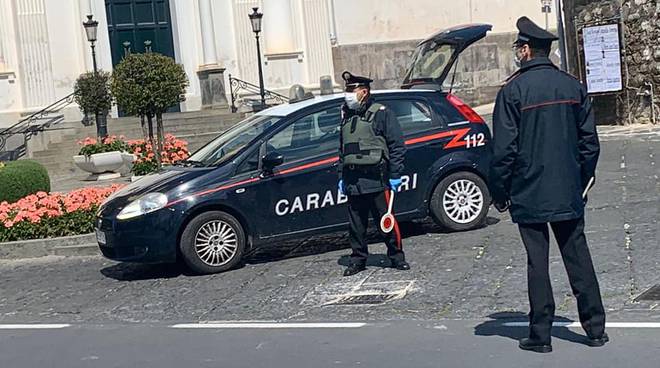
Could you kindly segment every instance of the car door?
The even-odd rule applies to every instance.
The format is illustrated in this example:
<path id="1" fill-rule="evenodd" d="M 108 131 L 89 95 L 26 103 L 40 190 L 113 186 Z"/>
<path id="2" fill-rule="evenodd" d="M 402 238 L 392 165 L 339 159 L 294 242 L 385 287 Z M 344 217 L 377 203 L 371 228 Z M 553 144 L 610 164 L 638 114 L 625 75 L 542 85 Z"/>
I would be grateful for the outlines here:
<path id="1" fill-rule="evenodd" d="M 309 113 L 294 120 L 268 138 L 262 146 L 260 153 L 262 158 L 272 153 L 276 153 L 282 156 L 283 163 L 274 168 L 272 172 L 262 172 L 261 179 L 252 190 L 257 203 L 258 218 L 256 230 L 260 238 L 266 239 L 325 229 L 337 224 L 337 206 L 346 202 L 347 198 L 339 194 L 337 188 L 337 171 L 339 140 L 340 105 L 336 104 Z"/>
<path id="2" fill-rule="evenodd" d="M 392 97 L 380 96 L 376 101 L 384 105 L 394 113 L 401 127 L 407 149 L 404 164 L 404 174 L 402 178 L 403 182 L 396 197 L 396 204 L 395 208 L 397 214 L 414 214 L 421 208 L 425 198 L 425 189 L 432 176 L 433 164 L 445 153 L 440 145 L 432 141 L 425 141 L 425 137 L 433 136 L 444 129 L 446 125 L 441 116 L 437 114 L 426 99 L 421 97 Z"/>

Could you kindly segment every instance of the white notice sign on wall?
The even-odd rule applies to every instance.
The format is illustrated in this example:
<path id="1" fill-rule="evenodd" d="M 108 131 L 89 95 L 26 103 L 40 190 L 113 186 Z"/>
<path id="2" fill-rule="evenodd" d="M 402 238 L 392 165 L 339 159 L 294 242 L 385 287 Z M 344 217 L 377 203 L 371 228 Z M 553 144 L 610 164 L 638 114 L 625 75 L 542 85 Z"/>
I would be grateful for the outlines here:
<path id="1" fill-rule="evenodd" d="M 623 90 L 622 79 L 619 34 L 619 28 L 618 24 L 600 26 L 584 27 L 583 32 L 587 87 L 588 93 L 597 93 L 617 91 Z"/>

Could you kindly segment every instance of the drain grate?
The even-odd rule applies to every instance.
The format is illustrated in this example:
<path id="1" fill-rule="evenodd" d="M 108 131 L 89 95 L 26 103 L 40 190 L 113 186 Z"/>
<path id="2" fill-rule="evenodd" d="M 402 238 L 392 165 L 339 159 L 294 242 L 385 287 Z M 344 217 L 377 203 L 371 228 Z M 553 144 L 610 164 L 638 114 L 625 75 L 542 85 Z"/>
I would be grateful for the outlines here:
<path id="1" fill-rule="evenodd" d="M 634 300 L 635 302 L 642 301 L 660 301 L 660 284 L 657 284 L 644 292 L 640 295 Z"/>

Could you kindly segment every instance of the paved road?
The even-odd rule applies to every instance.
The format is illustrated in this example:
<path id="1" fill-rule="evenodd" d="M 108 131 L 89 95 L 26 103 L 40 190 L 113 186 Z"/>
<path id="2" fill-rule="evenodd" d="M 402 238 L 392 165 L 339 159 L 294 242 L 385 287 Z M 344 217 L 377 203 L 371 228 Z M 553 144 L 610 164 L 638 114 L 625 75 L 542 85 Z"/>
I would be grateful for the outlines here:
<path id="1" fill-rule="evenodd" d="M 415 327 L 421 321 L 482 321 L 510 313 L 519 318 L 527 312 L 525 253 L 509 216 L 491 211 L 486 228 L 462 233 L 446 233 L 429 223 L 404 224 L 405 245 L 413 270 L 403 273 L 387 268 L 382 254 L 371 257 L 368 271 L 347 279 L 341 276 L 348 244 L 341 234 L 276 245 L 252 257 L 244 267 L 224 274 L 197 277 L 176 266 L 119 264 L 97 257 L 70 258 L 48 257 L 34 260 L 0 261 L 0 323 L 72 323 L 75 327 L 59 331 L 30 332 L 0 331 L 2 359 L 19 359 L 17 354 L 50 342 L 56 347 L 70 344 L 69 353 L 79 345 L 88 347 L 75 354 L 61 354 L 72 362 L 98 351 L 117 349 L 136 359 L 141 350 L 128 342 L 147 341 L 141 347 L 150 353 L 140 359 L 160 360 L 155 351 L 163 342 L 172 347 L 180 342 L 197 352 L 207 348 L 208 359 L 221 359 L 225 348 L 214 352 L 212 346 L 236 347 L 233 337 L 251 347 L 259 338 L 251 332 L 211 334 L 221 340 L 204 339 L 205 333 L 170 332 L 162 324 L 231 320 L 318 321 L 375 321 L 377 326 L 364 329 L 364 344 L 352 335 L 338 335 L 334 332 L 319 332 L 308 337 L 292 332 L 267 334 L 269 341 L 282 343 L 275 353 L 282 364 L 289 362 L 284 347 L 299 335 L 300 351 L 312 345 L 324 347 L 318 352 L 327 366 L 335 356 L 347 356 L 356 361 L 367 351 L 379 351 L 399 343 L 405 344 L 391 362 L 415 359 L 414 349 L 428 355 L 424 362 L 490 359 L 505 362 L 509 353 L 518 352 L 512 339 L 474 337 L 474 323 L 460 322 L 461 330 L 452 339 L 435 330 Z M 625 136 L 617 133 L 604 136 L 597 185 L 591 194 L 587 216 L 587 233 L 610 321 L 660 321 L 660 301 L 634 301 L 642 292 L 660 282 L 658 254 L 660 194 L 660 171 L 656 162 L 660 149 L 660 142 L 652 136 Z M 624 331 L 605 357 L 634 359 L 647 357 L 659 344 L 645 341 L 646 334 L 658 340 L 657 332 Z M 557 249 L 552 248 L 551 268 L 558 315 L 575 320 L 575 305 Z M 194 356 L 189 354 L 176 358 L 173 349 L 163 355 L 165 361 L 177 362 Z M 586 354 L 583 347 L 568 344 L 566 362 L 572 354 Z M 373 253 L 385 253 L 384 245 L 373 245 Z M 388 337 L 399 330 L 406 331 L 405 338 Z M 37 366 L 25 363 L 0 367 Z M 353 344 L 355 353 L 347 352 Z"/>
<path id="2" fill-rule="evenodd" d="M 306 367 L 416 367 L 556 367 L 560 368 L 645 367 L 653 367 L 660 352 L 660 330 L 609 330 L 613 341 L 604 348 L 590 348 L 580 343 L 582 337 L 577 330 L 557 328 L 553 342 L 554 353 L 542 355 L 520 351 L 516 346 L 518 338 L 525 334 L 524 328 L 499 327 L 491 322 L 469 321 L 404 322 L 376 323 L 357 329 L 271 329 L 267 330 L 205 329 L 178 330 L 159 325 L 99 325 L 52 331 L 28 331 L 0 332 L 0 363 L 2 367 L 64 367 L 68 368 L 153 367 L 165 368 L 194 367 L 268 367 L 277 368 Z"/>

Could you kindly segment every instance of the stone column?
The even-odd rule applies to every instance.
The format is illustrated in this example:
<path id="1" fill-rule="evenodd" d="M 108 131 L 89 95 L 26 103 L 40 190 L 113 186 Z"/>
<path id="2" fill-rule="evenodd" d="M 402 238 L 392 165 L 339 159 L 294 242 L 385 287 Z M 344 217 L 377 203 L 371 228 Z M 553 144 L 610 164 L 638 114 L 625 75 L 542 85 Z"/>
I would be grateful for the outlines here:
<path id="1" fill-rule="evenodd" d="M 226 96 L 224 82 L 224 73 L 225 69 L 218 65 L 213 22 L 213 17 L 211 5 L 211 0 L 199 0 L 199 11 L 203 51 L 203 64 L 199 66 L 198 73 L 202 98 L 202 109 L 223 108 L 228 108 L 228 102 Z"/>

